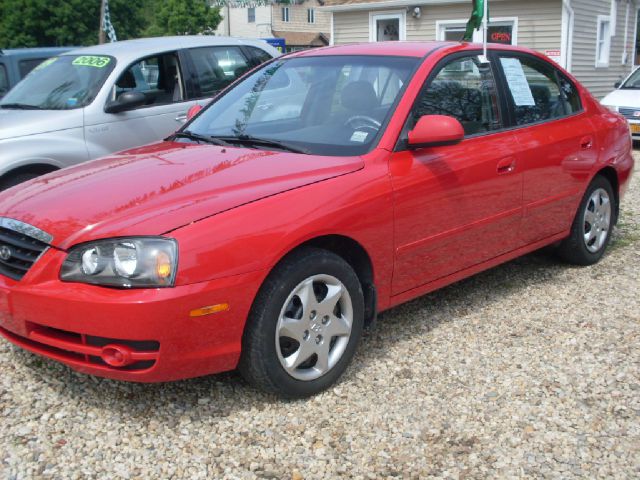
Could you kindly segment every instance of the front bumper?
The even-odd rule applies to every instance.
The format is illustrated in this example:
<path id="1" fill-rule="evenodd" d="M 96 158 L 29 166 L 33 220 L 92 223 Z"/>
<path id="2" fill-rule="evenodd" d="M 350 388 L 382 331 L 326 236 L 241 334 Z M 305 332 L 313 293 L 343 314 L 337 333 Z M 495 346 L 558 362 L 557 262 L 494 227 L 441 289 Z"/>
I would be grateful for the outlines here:
<path id="1" fill-rule="evenodd" d="M 242 333 L 250 307 L 264 274 L 260 271 L 195 284 L 163 289 L 120 290 L 81 284 L 59 282 L 57 278 L 58 267 L 65 255 L 50 248 L 21 282 L 0 275 L 0 334 L 11 342 L 27 350 L 61 362 L 80 372 L 121 380 L 141 382 L 158 382 L 182 379 L 230 370 L 236 367 L 240 356 Z M 131 356 L 125 366 L 112 366 L 103 360 L 104 348 L 116 346 Z M 227 311 L 200 317 L 190 317 L 190 310 L 226 302 L 230 307 Z"/>

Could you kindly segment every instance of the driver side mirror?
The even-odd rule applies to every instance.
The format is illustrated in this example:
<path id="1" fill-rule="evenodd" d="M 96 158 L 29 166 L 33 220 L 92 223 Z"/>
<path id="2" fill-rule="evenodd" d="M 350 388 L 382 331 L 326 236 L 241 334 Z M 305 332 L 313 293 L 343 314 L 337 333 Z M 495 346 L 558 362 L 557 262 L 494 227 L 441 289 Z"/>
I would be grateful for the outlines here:
<path id="1" fill-rule="evenodd" d="M 141 92 L 131 91 L 121 93 L 116 100 L 108 102 L 105 107 L 105 113 L 117 113 L 133 109 L 142 106 L 146 103 L 146 96 Z"/>
<path id="2" fill-rule="evenodd" d="M 614 88 L 619 89 L 622 84 L 622 82 L 620 81 L 618 81 L 614 83 Z"/>
<path id="3" fill-rule="evenodd" d="M 418 121 L 415 126 L 408 134 L 408 146 L 413 149 L 417 148 L 433 146 L 452 145 L 458 143 L 464 139 L 465 132 L 461 123 L 455 117 L 440 115 L 423 115 Z"/>

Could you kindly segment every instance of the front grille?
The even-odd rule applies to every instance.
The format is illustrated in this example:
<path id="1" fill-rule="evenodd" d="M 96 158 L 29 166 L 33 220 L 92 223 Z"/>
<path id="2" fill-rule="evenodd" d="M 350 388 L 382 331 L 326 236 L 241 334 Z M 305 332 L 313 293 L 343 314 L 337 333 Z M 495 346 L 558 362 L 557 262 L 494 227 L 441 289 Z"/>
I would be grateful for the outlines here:
<path id="1" fill-rule="evenodd" d="M 47 249 L 48 245 L 41 241 L 27 235 L 0 226 L 0 274 L 4 275 L 15 280 L 20 280 L 28 271 L 43 252 Z"/>
<path id="2" fill-rule="evenodd" d="M 14 280 L 21 280 L 37 260 L 43 253 L 47 249 L 54 237 L 33 226 L 11 218 L 0 217 L 0 274 L 8 277 Z"/>
<path id="3" fill-rule="evenodd" d="M 640 109 L 636 108 L 626 107 L 620 107 L 618 112 L 626 118 L 632 120 L 636 120 L 640 121 Z"/>

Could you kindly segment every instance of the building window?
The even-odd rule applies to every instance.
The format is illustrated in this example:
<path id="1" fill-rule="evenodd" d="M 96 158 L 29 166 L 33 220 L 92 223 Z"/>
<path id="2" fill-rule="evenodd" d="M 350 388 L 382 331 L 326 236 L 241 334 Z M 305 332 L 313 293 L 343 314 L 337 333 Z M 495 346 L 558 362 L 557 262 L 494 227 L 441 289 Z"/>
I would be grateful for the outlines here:
<path id="1" fill-rule="evenodd" d="M 611 21 L 609 16 L 597 16 L 597 31 L 596 54 L 596 67 L 609 67 L 609 62 L 611 43 Z"/>
<path id="2" fill-rule="evenodd" d="M 289 22 L 289 7 L 282 7 L 282 21 L 285 22 Z"/>
<path id="3" fill-rule="evenodd" d="M 518 17 L 504 17 L 502 18 L 491 18 L 487 31 L 489 42 L 510 45 L 517 45 Z M 467 20 L 462 19 L 458 20 L 452 20 L 436 21 L 436 39 L 442 41 L 461 41 L 466 29 Z M 483 42 L 483 33 L 481 29 L 474 31 L 472 41 L 478 43 Z"/>
<path id="4" fill-rule="evenodd" d="M 309 23 L 315 23 L 315 13 L 314 9 L 310 8 L 311 9 L 307 9 L 308 24 Z"/>
<path id="5" fill-rule="evenodd" d="M 402 41 L 406 40 L 406 11 L 399 12 L 370 13 L 369 39 L 371 42 L 388 41 Z"/>
<path id="6" fill-rule="evenodd" d="M 247 13 L 248 15 L 247 17 L 248 23 L 255 23 L 255 7 L 251 7 L 247 9 Z"/>

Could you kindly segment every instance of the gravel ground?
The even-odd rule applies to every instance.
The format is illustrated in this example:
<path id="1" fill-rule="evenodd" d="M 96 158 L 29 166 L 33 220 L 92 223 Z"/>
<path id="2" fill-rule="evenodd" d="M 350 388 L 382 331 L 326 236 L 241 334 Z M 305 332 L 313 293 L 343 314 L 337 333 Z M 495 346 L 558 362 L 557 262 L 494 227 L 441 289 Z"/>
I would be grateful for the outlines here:
<path id="1" fill-rule="evenodd" d="M 275 479 L 350 478 L 500 478 L 529 477 L 570 478 L 640 478 L 640 178 L 637 174 L 623 205 L 622 220 L 608 254 L 598 266 L 576 269 L 557 264 L 548 253 L 540 252 L 512 262 L 387 312 L 374 330 L 366 335 L 354 362 L 339 386 L 310 400 L 285 402 L 252 390 L 234 373 L 162 385 L 135 385 L 88 377 L 0 342 L 0 478 L 106 478 L 271 478 Z"/>

